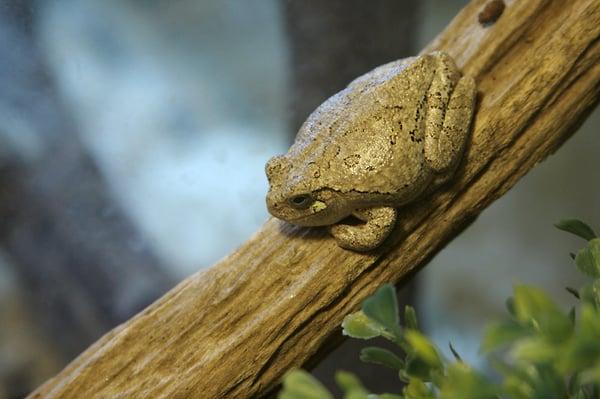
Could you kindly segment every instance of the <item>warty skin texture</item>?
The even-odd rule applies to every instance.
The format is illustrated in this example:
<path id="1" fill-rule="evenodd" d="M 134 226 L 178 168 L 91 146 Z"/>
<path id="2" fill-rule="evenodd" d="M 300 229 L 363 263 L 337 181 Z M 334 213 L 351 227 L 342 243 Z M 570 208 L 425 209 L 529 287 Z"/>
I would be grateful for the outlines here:
<path id="1" fill-rule="evenodd" d="M 377 68 L 351 82 L 347 88 L 328 99 L 312 113 L 300 129 L 295 141 L 286 154 L 272 158 L 265 167 L 270 186 L 266 201 L 269 212 L 276 217 L 299 226 L 327 226 L 339 245 L 347 249 L 366 251 L 379 246 L 393 229 L 396 219 L 396 209 L 430 192 L 451 177 L 460 161 L 468 135 L 473 112 L 476 89 L 473 79 L 467 76 L 462 77 L 452 58 L 444 53 L 438 52 L 396 61 Z M 362 222 L 347 224 L 343 220 L 351 215 Z"/>

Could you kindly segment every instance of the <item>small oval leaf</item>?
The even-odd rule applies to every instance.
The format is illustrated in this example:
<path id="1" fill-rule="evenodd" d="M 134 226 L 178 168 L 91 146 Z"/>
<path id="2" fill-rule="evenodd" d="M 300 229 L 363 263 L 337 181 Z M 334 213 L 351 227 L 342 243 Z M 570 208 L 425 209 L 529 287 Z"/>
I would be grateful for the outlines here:
<path id="1" fill-rule="evenodd" d="M 417 318 L 415 310 L 412 306 L 406 305 L 404 311 L 404 323 L 406 328 L 411 329 L 418 330 L 418 325 Z"/>
<path id="2" fill-rule="evenodd" d="M 433 343 L 429 339 L 419 332 L 415 330 L 407 330 L 405 333 L 405 337 L 417 357 L 421 359 L 430 367 L 434 369 L 438 369 L 442 367 L 442 361 Z"/>
<path id="3" fill-rule="evenodd" d="M 392 352 L 386 349 L 377 347 L 366 347 L 361 350 L 360 355 L 360 359 L 364 362 L 379 364 L 396 370 L 400 370 L 404 368 L 404 363 L 402 359 Z"/>
<path id="4" fill-rule="evenodd" d="M 529 331 L 513 321 L 508 321 L 504 322 L 498 322 L 488 325 L 485 330 L 483 339 L 481 343 L 481 352 L 488 352 L 502 346 L 513 342 L 528 335 Z"/>
<path id="5" fill-rule="evenodd" d="M 363 312 L 366 316 L 380 324 L 391 332 L 393 332 L 398 329 L 399 325 L 398 307 L 396 293 L 394 287 L 390 284 L 386 284 L 381 287 L 370 297 L 363 302 L 362 309 Z"/>
<path id="6" fill-rule="evenodd" d="M 553 226 L 559 229 L 571 233 L 589 241 L 597 237 L 597 236 L 591 227 L 590 227 L 585 223 L 577 219 L 566 219 L 560 221 Z"/>
<path id="7" fill-rule="evenodd" d="M 580 271 L 589 276 L 594 277 L 600 277 L 600 271 L 596 263 L 595 258 L 591 251 L 589 247 L 586 247 L 577 252 L 575 259 L 576 264 Z"/>
<path id="8" fill-rule="evenodd" d="M 309 373 L 303 370 L 292 370 L 283 377 L 283 389 L 278 395 L 278 399 L 333 399 L 333 397 L 321 383 Z"/>
<path id="9" fill-rule="evenodd" d="M 342 322 L 343 332 L 342 330 L 343 335 L 349 336 L 353 338 L 364 339 L 370 339 L 381 335 L 384 331 L 383 327 L 369 319 L 362 311 L 360 311 L 346 316 Z"/>
<path id="10" fill-rule="evenodd" d="M 368 395 L 368 391 L 364 387 L 358 377 L 352 373 L 344 371 L 339 371 L 335 373 L 335 379 L 337 384 L 345 394 L 346 399 L 347 398 L 357 399 L 362 398 L 367 399 Z"/>

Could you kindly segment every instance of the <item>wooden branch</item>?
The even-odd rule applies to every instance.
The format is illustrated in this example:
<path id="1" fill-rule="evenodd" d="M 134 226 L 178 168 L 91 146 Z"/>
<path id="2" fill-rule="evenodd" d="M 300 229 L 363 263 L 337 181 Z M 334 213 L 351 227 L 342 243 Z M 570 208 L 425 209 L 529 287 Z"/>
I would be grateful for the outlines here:
<path id="1" fill-rule="evenodd" d="M 484 6 L 484 1 L 472 1 L 425 51 L 442 49 L 453 55 L 465 72 L 476 78 L 481 95 L 470 146 L 456 179 L 445 189 L 427 200 L 403 210 L 400 224 L 387 246 L 369 254 L 360 254 L 342 250 L 321 230 L 296 228 L 271 219 L 243 246 L 210 269 L 190 277 L 133 319 L 109 333 L 86 351 L 59 374 L 36 391 L 31 397 L 80 398 L 85 397 L 128 398 L 162 397 L 245 398 L 263 395 L 275 386 L 284 372 L 293 366 L 300 366 L 317 353 L 331 335 L 338 334 L 342 318 L 385 281 L 397 282 L 410 271 L 422 265 L 472 221 L 477 214 L 506 191 L 533 166 L 560 146 L 578 127 L 597 102 L 600 90 L 600 0 L 509 0 L 503 14 L 493 26 L 480 26 L 477 16 Z"/>

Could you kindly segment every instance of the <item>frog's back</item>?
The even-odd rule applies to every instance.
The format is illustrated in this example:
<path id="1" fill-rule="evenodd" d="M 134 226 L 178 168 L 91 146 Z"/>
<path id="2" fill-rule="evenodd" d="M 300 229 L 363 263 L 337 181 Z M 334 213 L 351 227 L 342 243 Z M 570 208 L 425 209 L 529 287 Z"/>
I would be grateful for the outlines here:
<path id="1" fill-rule="evenodd" d="M 355 191 L 368 193 L 397 194 L 401 197 L 410 197 L 419 194 L 407 192 L 414 187 L 422 187 L 419 181 L 431 177 L 423 173 L 424 166 L 422 127 L 423 115 L 419 115 L 419 93 L 425 92 L 422 87 L 414 87 L 421 83 L 405 78 L 403 72 L 410 63 L 411 59 L 385 65 L 355 80 L 346 89 L 327 100 L 310 116 L 300 130 L 295 143 L 290 149 L 289 156 L 305 161 L 296 165 L 305 169 L 306 177 L 316 179 L 324 187 L 344 192 Z M 418 79 L 422 82 L 428 79 Z"/>

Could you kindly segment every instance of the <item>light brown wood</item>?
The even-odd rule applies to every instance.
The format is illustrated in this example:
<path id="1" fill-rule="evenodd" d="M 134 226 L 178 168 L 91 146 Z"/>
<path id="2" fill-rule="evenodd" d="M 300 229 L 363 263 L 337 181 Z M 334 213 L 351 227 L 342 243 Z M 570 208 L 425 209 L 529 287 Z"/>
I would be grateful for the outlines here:
<path id="1" fill-rule="evenodd" d="M 453 56 L 465 72 L 477 78 L 480 100 L 472 137 L 465 160 L 453 182 L 430 198 L 403 210 L 399 226 L 386 246 L 369 254 L 359 254 L 340 249 L 322 230 L 294 228 L 276 220 L 268 220 L 256 234 L 236 251 L 210 269 L 191 276 L 139 315 L 106 335 L 61 372 L 36 391 L 31 397 L 64 398 L 244 398 L 260 396 L 274 387 L 284 372 L 293 366 L 300 366 L 316 354 L 333 334 L 338 334 L 341 319 L 384 282 L 397 282 L 411 270 L 421 266 L 474 219 L 479 212 L 504 193 L 533 166 L 560 146 L 578 127 L 597 102 L 600 89 L 600 0 L 522 0 L 508 2 L 503 14 L 491 27 L 481 27 L 477 17 L 486 2 L 473 0 L 425 51 L 443 49 Z"/>

